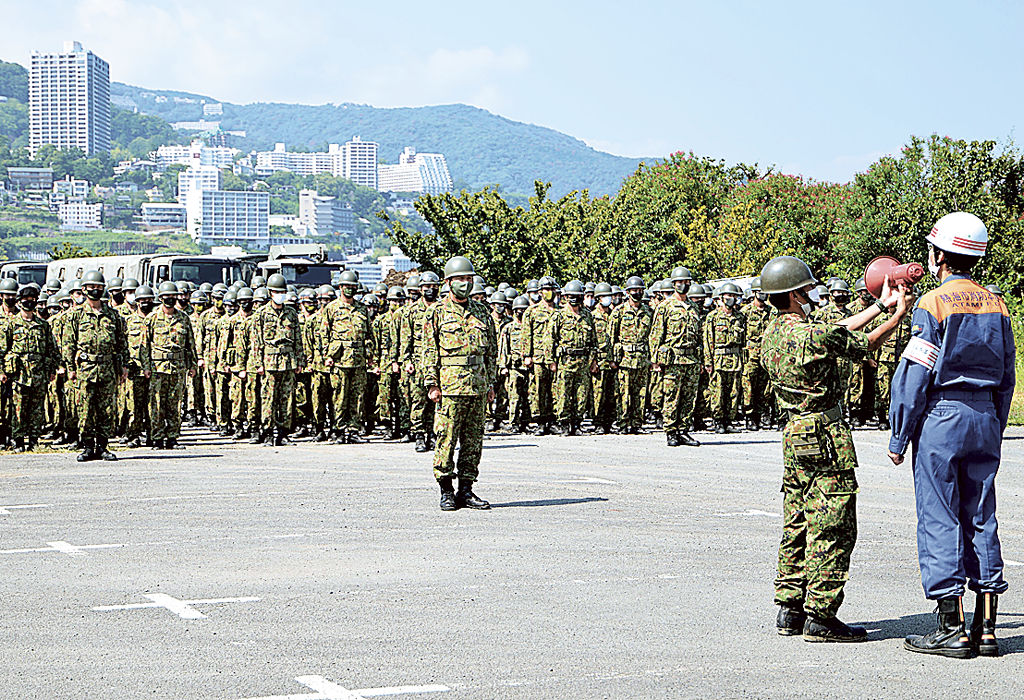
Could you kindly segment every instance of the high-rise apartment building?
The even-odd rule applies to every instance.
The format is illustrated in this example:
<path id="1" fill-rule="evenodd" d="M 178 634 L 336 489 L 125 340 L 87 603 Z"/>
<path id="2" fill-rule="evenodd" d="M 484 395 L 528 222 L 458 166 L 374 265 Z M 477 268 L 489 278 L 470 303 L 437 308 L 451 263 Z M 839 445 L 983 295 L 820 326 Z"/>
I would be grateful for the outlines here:
<path id="1" fill-rule="evenodd" d="M 111 151 L 111 117 L 109 65 L 90 51 L 84 50 L 79 42 L 65 42 L 63 51 L 59 53 L 32 53 L 29 81 L 29 148 L 33 155 L 41 145 L 51 144 L 61 149 L 79 148 L 88 155 Z"/>
<path id="2" fill-rule="evenodd" d="M 453 184 L 444 155 L 436 153 L 417 153 L 413 147 L 406 147 L 400 156 L 398 164 L 382 164 L 378 166 L 378 190 L 382 192 L 413 192 L 435 194 L 452 191 Z"/>
<path id="3" fill-rule="evenodd" d="M 357 184 L 365 186 L 377 190 L 377 166 L 378 142 L 363 141 L 357 136 L 345 143 L 345 172 L 344 177 Z"/>

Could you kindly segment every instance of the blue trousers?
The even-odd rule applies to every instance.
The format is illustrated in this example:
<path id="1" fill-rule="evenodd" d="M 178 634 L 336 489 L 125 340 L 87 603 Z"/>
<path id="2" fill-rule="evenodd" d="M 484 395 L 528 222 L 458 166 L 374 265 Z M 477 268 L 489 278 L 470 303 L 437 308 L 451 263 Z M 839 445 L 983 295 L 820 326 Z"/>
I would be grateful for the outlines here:
<path id="1" fill-rule="evenodd" d="M 913 438 L 913 469 L 918 523 L 917 532 L 919 560 L 924 591 L 927 598 L 932 600 L 964 594 L 966 584 L 976 592 L 1002 593 L 1008 588 L 1003 576 L 1003 563 L 997 531 L 995 481 L 1001 454 L 1001 427 L 992 400 L 979 396 L 978 400 L 931 400 Z"/>

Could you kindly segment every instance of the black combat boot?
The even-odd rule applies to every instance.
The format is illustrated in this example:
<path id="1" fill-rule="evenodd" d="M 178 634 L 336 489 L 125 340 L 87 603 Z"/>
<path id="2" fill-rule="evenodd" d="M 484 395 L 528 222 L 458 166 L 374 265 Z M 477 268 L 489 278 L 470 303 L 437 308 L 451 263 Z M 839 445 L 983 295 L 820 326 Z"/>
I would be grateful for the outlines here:
<path id="1" fill-rule="evenodd" d="M 242 422 L 239 425 L 239 429 L 234 438 L 236 440 L 246 440 L 252 438 L 252 432 L 248 423 Z"/>
<path id="2" fill-rule="evenodd" d="M 802 634 L 807 617 L 801 606 L 796 604 L 788 605 L 784 604 L 779 606 L 779 610 L 776 623 L 777 633 L 782 636 L 793 636 Z"/>
<path id="3" fill-rule="evenodd" d="M 220 431 L 221 436 L 229 437 L 233 436 L 235 431 L 231 421 L 227 420 Z"/>
<path id="4" fill-rule="evenodd" d="M 566 436 L 568 433 L 568 428 L 566 422 L 558 422 L 553 424 L 552 424 L 550 432 L 554 435 L 559 436 Z"/>
<path id="5" fill-rule="evenodd" d="M 415 442 L 416 440 L 415 448 L 416 453 L 424 453 L 429 451 L 426 442 L 426 434 L 420 433 L 416 435 Z"/>
<path id="6" fill-rule="evenodd" d="M 1000 655 L 1000 649 L 995 634 L 998 595 L 993 593 L 977 593 L 975 610 L 972 620 L 970 632 L 971 642 L 976 652 L 981 656 L 988 656 L 995 657 Z"/>
<path id="7" fill-rule="evenodd" d="M 108 444 L 107 438 L 101 438 L 97 440 L 95 452 L 96 456 L 104 461 L 117 461 L 116 455 L 110 451 L 107 446 Z"/>
<path id="8" fill-rule="evenodd" d="M 360 435 L 360 431 L 355 429 L 349 429 L 347 436 L 347 442 L 350 444 L 362 444 L 368 442 L 365 438 Z"/>
<path id="9" fill-rule="evenodd" d="M 143 446 L 143 441 L 142 437 L 137 435 L 128 440 L 126 446 L 130 448 L 137 448 Z"/>
<path id="10" fill-rule="evenodd" d="M 453 511 L 457 509 L 455 492 L 453 486 L 453 480 L 451 476 L 447 476 L 437 480 L 441 491 L 440 506 L 441 511 Z"/>
<path id="11" fill-rule="evenodd" d="M 317 433 L 314 439 L 317 442 L 325 442 L 329 439 L 325 431 L 321 429 Z"/>
<path id="12" fill-rule="evenodd" d="M 160 450 L 164 449 L 164 444 L 162 439 L 156 439 L 151 442 L 151 449 L 156 450 Z"/>
<path id="13" fill-rule="evenodd" d="M 905 639 L 904 646 L 907 650 L 920 653 L 934 654 L 963 659 L 969 658 L 975 654 L 965 628 L 965 620 L 961 596 L 952 596 L 938 600 L 937 615 L 937 628 L 926 635 L 908 635 Z"/>
<path id="14" fill-rule="evenodd" d="M 436 441 L 436 435 L 433 430 L 429 430 L 426 435 L 426 441 L 428 450 L 432 451 L 435 449 Z"/>
<path id="15" fill-rule="evenodd" d="M 868 632 L 862 627 L 851 627 L 842 622 L 836 617 L 820 617 L 808 612 L 802 631 L 804 640 L 808 642 L 858 642 L 866 640 Z"/>
<path id="16" fill-rule="evenodd" d="M 94 449 L 92 440 L 87 439 L 83 439 L 82 444 L 83 450 L 76 458 L 78 462 L 82 462 L 91 461 L 97 459 L 97 456 Z"/>
<path id="17" fill-rule="evenodd" d="M 705 419 L 700 417 L 693 417 L 693 432 L 702 432 L 707 430 L 707 424 Z"/>
<path id="18" fill-rule="evenodd" d="M 24 440 L 21 438 L 14 438 L 14 452 L 19 453 L 24 453 L 26 450 L 26 446 Z"/>
<path id="19" fill-rule="evenodd" d="M 698 447 L 702 444 L 685 431 L 677 432 L 677 438 L 679 445 L 693 447 Z"/>
<path id="20" fill-rule="evenodd" d="M 576 436 L 580 433 L 580 429 L 579 424 L 573 422 L 569 422 L 568 427 L 568 436 Z"/>
<path id="21" fill-rule="evenodd" d="M 667 447 L 675 447 L 680 445 L 679 434 L 675 431 L 670 431 L 666 433 Z"/>
<path id="22" fill-rule="evenodd" d="M 263 431 L 259 423 L 253 424 L 252 436 L 249 440 L 249 444 L 259 444 L 263 442 L 265 438 Z"/>
<path id="23" fill-rule="evenodd" d="M 745 419 L 745 429 L 752 432 L 759 430 L 759 422 L 756 417 L 748 413 Z"/>
<path id="24" fill-rule="evenodd" d="M 725 422 L 716 419 L 714 422 L 714 433 L 719 434 L 725 434 L 726 432 Z"/>
<path id="25" fill-rule="evenodd" d="M 455 498 L 457 506 L 472 509 L 486 510 L 491 508 L 489 503 L 481 499 L 474 494 L 472 490 L 472 481 L 466 481 L 460 478 L 459 483 L 459 488 Z"/>
<path id="26" fill-rule="evenodd" d="M 167 438 L 164 443 L 164 449 L 169 450 L 179 450 L 184 449 L 185 446 L 179 445 L 176 438 Z"/>
<path id="27" fill-rule="evenodd" d="M 278 429 L 274 431 L 273 446 L 284 446 L 290 444 L 290 441 L 287 436 L 287 431 L 282 429 Z"/>

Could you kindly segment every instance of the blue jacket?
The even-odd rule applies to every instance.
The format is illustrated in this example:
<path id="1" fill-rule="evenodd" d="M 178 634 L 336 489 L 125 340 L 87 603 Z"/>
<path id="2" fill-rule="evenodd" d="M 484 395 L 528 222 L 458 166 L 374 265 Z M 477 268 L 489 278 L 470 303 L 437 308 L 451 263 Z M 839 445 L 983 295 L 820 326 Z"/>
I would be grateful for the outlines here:
<path id="1" fill-rule="evenodd" d="M 890 412 L 892 431 L 889 449 L 900 454 L 904 453 L 926 409 L 929 394 L 941 391 L 990 391 L 1003 429 L 1007 424 L 1015 381 L 1015 347 L 1007 308 L 1000 298 L 985 289 L 965 275 L 951 275 L 936 289 L 926 294 L 920 299 L 912 317 L 912 336 L 892 380 Z"/>

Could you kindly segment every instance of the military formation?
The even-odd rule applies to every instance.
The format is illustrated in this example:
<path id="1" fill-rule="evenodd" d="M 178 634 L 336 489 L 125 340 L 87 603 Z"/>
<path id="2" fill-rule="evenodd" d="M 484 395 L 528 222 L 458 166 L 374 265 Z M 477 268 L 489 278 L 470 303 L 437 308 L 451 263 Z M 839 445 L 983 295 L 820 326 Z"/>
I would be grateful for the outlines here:
<path id="1" fill-rule="evenodd" d="M 414 443 L 417 452 L 434 451 L 439 436 L 437 406 L 428 396 L 427 325 L 437 306 L 452 296 L 451 283 L 431 271 L 411 275 L 404 286 L 366 288 L 352 271 L 344 271 L 332 286 L 297 288 L 276 274 L 230 285 L 164 281 L 155 290 L 132 279 L 106 279 L 95 270 L 67 285 L 51 280 L 44 288 L 0 280 L 0 446 L 20 451 L 34 449 L 43 438 L 58 446 L 78 446 L 81 459 L 115 459 L 108 442 L 117 437 L 130 447 L 178 450 L 182 424 L 208 428 L 236 440 L 281 445 L 299 437 L 345 445 L 377 437 Z M 695 434 L 711 430 L 721 433 L 777 427 L 784 422 L 759 359 L 765 330 L 774 313 L 756 277 L 745 290 L 733 282 L 700 285 L 684 267 L 676 267 L 669 278 L 648 285 L 640 276 L 630 276 L 621 286 L 573 280 L 561 286 L 551 275 L 529 281 L 522 293 L 504 281 L 493 288 L 473 272 L 470 293 L 493 327 L 494 396 L 484 402 L 488 430 L 542 435 L 635 434 L 662 428 L 669 446 L 700 446 Z M 905 322 L 877 353 L 841 367 L 847 387 L 841 408 L 854 425 L 886 428 L 889 386 L 910 330 Z M 859 279 L 854 287 L 835 277 L 824 290 L 814 320 L 836 323 L 874 302 Z"/>

